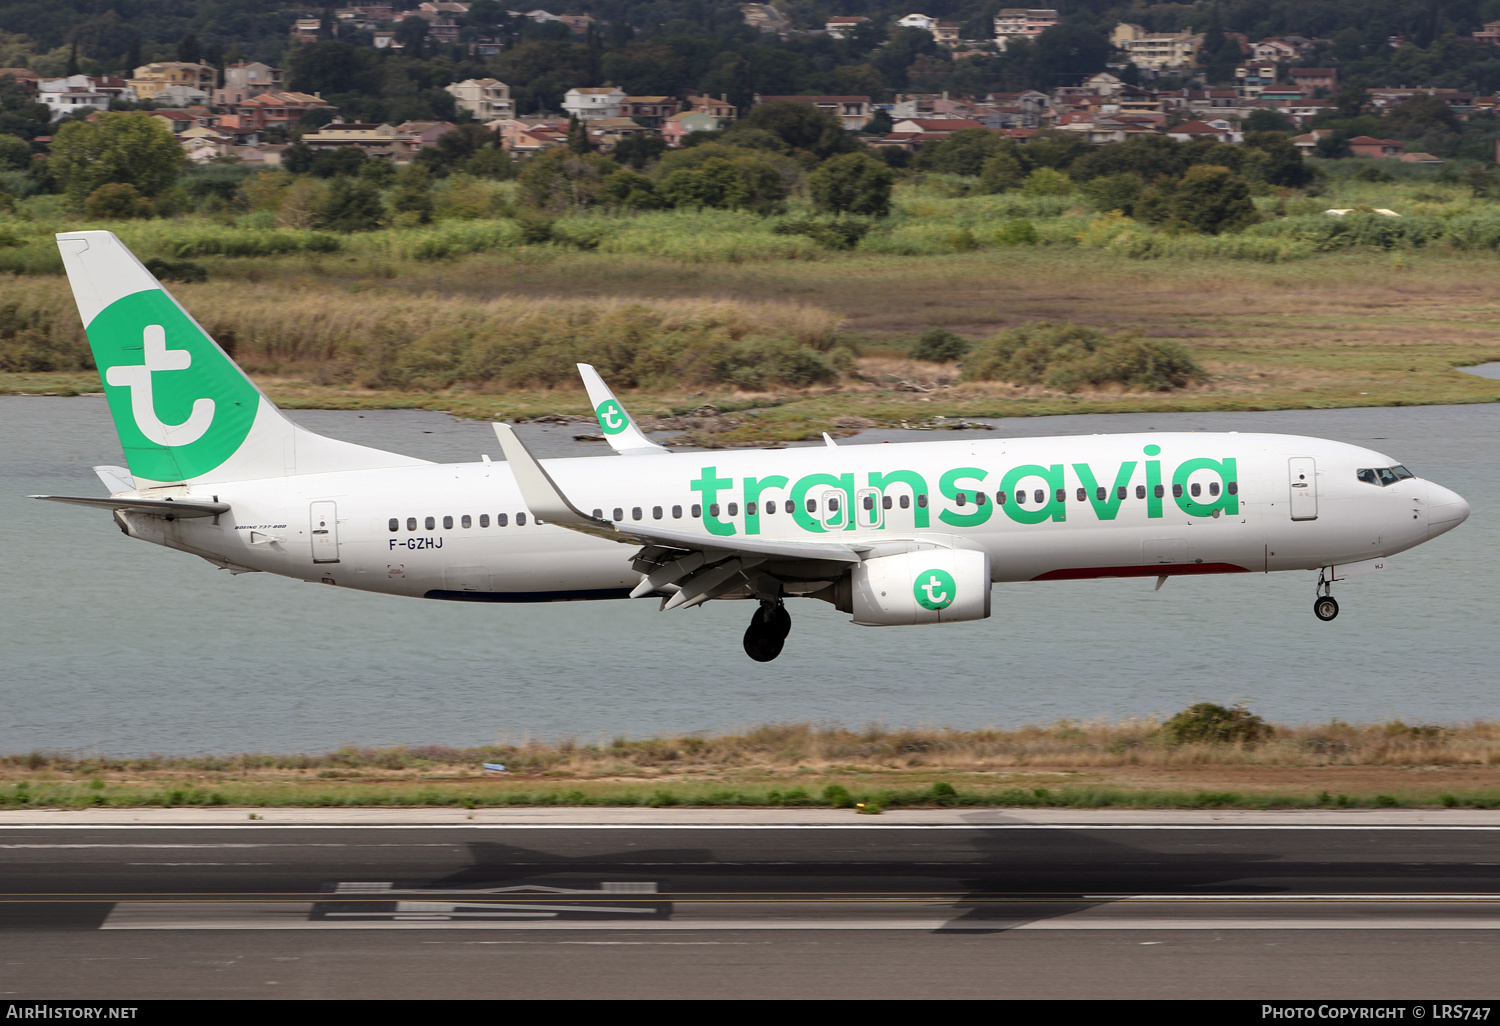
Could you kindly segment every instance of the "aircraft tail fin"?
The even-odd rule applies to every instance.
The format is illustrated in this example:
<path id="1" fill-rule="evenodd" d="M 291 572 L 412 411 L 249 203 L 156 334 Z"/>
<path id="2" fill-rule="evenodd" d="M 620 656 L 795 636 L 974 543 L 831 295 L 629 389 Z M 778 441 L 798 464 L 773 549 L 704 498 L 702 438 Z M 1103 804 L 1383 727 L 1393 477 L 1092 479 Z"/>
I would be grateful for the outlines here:
<path id="1" fill-rule="evenodd" d="M 58 234 L 59 248 L 136 489 L 183 483 L 206 483 L 419 464 L 427 462 L 319 436 L 290 422 L 112 232 L 86 231 Z"/>

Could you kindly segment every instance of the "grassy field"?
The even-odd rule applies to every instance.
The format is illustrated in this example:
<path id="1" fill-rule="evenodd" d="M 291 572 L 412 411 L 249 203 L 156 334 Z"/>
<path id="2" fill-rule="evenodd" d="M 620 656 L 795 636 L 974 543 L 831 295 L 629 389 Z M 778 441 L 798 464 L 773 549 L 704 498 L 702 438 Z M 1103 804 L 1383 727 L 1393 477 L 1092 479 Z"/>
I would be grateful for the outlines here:
<path id="1" fill-rule="evenodd" d="M 1113 724 L 1060 723 L 1014 730 L 844 729 L 798 724 L 770 725 L 736 735 L 514 745 L 485 748 L 344 749 L 320 755 L 115 759 L 36 754 L 0 758 L 0 807 L 270 806 L 811 806 L 857 808 L 972 806 L 1210 808 L 1500 807 L 1500 724 L 1484 722 L 1448 727 L 1398 723 L 1280 727 L 1260 743 L 1174 742 L 1157 720 Z M 507 766 L 504 774 L 483 771 L 485 761 Z"/>
<path id="2" fill-rule="evenodd" d="M 113 225 L 141 255 L 194 260 L 208 273 L 207 284 L 169 286 L 280 404 L 296 407 L 441 409 L 472 418 L 588 414 L 587 402 L 569 370 L 575 358 L 598 362 L 642 418 L 669 418 L 711 403 L 725 415 L 700 420 L 689 440 L 714 446 L 776 442 L 881 425 L 937 426 L 954 419 L 1141 410 L 1242 410 L 1500 401 L 1500 383 L 1456 372 L 1454 367 L 1500 359 L 1500 304 L 1488 282 L 1500 262 L 1500 205 L 1428 176 L 1381 183 L 1334 179 L 1323 196 L 1266 196 L 1258 202 L 1276 217 L 1238 237 L 1174 236 L 1085 210 L 1074 197 L 960 196 L 964 183 L 935 180 L 902 189 L 897 214 L 848 252 L 825 250 L 805 236 L 774 234 L 775 219 L 713 211 L 563 218 L 544 244 L 522 244 L 513 220 L 448 220 L 429 227 L 340 236 L 302 230 L 241 227 L 198 219 Z M 906 354 L 920 332 L 938 326 L 972 338 L 1036 321 L 1066 321 L 1180 341 L 1210 374 L 1207 382 L 1168 392 L 1132 394 L 1113 387 L 1067 393 L 995 382 L 958 384 L 958 366 L 914 361 Z M 66 223 L 12 218 L 0 225 L 0 264 L 22 272 L 0 287 L 0 391 L 68 394 L 99 389 L 48 235 Z M 1390 206 L 1403 218 L 1324 216 L 1326 206 Z M 1023 220 L 1037 229 L 1029 244 L 1009 244 L 1006 226 Z"/>

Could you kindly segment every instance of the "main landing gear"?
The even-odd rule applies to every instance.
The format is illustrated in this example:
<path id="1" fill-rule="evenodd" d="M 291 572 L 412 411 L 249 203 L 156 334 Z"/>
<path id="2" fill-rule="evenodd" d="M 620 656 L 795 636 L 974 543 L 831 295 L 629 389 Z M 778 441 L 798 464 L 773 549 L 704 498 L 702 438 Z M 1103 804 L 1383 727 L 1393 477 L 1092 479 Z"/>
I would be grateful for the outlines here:
<path id="1" fill-rule="evenodd" d="M 1326 571 L 1320 571 L 1314 607 L 1315 616 L 1320 620 L 1326 622 L 1334 620 L 1339 612 L 1339 604 L 1331 594 L 1331 583 L 1326 578 Z"/>
<path id="2" fill-rule="evenodd" d="M 744 635 L 743 643 L 746 654 L 752 659 L 759 662 L 770 662 L 781 654 L 785 640 L 791 630 L 791 619 L 782 600 L 778 599 L 762 599 Z"/>

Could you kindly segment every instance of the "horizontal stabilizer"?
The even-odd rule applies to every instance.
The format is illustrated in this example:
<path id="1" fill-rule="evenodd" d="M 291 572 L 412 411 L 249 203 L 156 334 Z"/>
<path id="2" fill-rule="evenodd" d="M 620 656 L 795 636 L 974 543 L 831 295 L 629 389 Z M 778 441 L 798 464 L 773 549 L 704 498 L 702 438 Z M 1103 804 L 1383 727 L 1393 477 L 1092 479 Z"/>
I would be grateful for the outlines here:
<path id="1" fill-rule="evenodd" d="M 108 465 L 94 467 L 93 470 L 112 495 L 128 491 L 134 491 L 138 488 L 133 477 L 126 468 Z"/>
<path id="2" fill-rule="evenodd" d="M 155 500 L 149 499 L 74 497 L 49 495 L 30 495 L 29 498 L 88 506 L 97 508 L 159 516 L 171 520 L 220 516 L 231 509 L 228 503 L 201 500 L 185 501 L 170 499 Z"/>

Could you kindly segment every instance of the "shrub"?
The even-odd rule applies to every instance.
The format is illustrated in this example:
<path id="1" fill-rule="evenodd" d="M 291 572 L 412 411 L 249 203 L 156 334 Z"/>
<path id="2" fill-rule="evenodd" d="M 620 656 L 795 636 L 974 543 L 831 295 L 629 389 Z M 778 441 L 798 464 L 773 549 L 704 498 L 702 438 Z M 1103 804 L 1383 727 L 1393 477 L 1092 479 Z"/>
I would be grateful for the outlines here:
<path id="1" fill-rule="evenodd" d="M 1164 391 L 1185 386 L 1208 376 L 1179 343 L 1144 338 L 1132 332 L 1112 337 L 1098 330 L 1078 325 L 1039 323 L 1008 330 L 980 342 L 969 354 L 962 375 L 964 380 L 1003 380 L 1019 385 L 1040 385 L 1049 389 L 1072 392 L 1086 386 L 1118 385 L 1133 391 Z"/>
<path id="2" fill-rule="evenodd" d="M 824 788 L 823 800 L 833 808 L 851 808 L 855 806 L 855 801 L 852 795 L 844 786 L 837 784 L 831 784 Z"/>
<path id="3" fill-rule="evenodd" d="M 830 250 L 853 250 L 871 229 L 869 223 L 854 220 L 819 221 L 810 219 L 785 220 L 772 226 L 772 233 L 779 235 L 800 235 L 808 237 Z"/>
<path id="4" fill-rule="evenodd" d="M 1041 167 L 1028 174 L 1022 182 L 1021 191 L 1028 196 L 1063 196 L 1073 191 L 1073 183 L 1067 175 L 1051 168 Z"/>
<path id="5" fill-rule="evenodd" d="M 126 220 L 153 217 L 156 212 L 153 203 L 132 185 L 124 183 L 109 183 L 100 186 L 89 194 L 85 202 L 85 213 L 88 218 L 106 220 Z"/>
<path id="6" fill-rule="evenodd" d="M 941 328 L 934 327 L 924 332 L 910 351 L 910 356 L 914 359 L 938 363 L 960 360 L 973 346 L 967 339 Z"/>
<path id="7" fill-rule="evenodd" d="M 837 214 L 845 213 L 881 217 L 889 214 L 894 175 L 887 164 L 860 153 L 849 153 L 830 159 L 808 177 L 808 191 L 817 209 Z"/>
<path id="8" fill-rule="evenodd" d="M 160 281 L 174 281 L 199 283 L 207 281 L 207 272 L 202 266 L 191 261 L 171 261 L 160 258 L 153 258 L 145 262 L 146 269 Z"/>
<path id="9" fill-rule="evenodd" d="M 1173 717 L 1161 728 L 1160 735 L 1167 744 L 1176 745 L 1196 743 L 1223 744 L 1255 744 L 1268 740 L 1274 729 L 1260 717 L 1241 707 L 1227 708 L 1218 704 L 1204 702 L 1196 704 Z"/>

